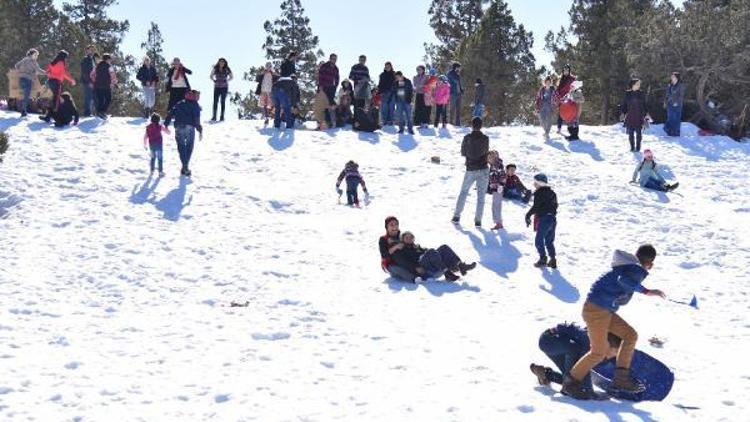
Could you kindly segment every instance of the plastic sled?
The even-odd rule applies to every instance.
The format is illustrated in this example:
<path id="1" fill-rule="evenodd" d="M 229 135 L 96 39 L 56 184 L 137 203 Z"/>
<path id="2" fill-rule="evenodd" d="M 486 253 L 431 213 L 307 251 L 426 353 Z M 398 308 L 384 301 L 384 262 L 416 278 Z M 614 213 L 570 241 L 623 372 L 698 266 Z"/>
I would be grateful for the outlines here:
<path id="1" fill-rule="evenodd" d="M 614 359 L 609 359 L 596 366 L 592 372 L 592 380 L 594 384 L 615 398 L 637 402 L 642 401 L 662 401 L 670 393 L 674 380 L 674 375 L 670 369 L 660 361 L 644 352 L 636 349 L 631 366 L 631 376 L 645 385 L 645 391 L 638 393 L 628 393 L 612 389 L 611 385 L 616 365 Z"/>

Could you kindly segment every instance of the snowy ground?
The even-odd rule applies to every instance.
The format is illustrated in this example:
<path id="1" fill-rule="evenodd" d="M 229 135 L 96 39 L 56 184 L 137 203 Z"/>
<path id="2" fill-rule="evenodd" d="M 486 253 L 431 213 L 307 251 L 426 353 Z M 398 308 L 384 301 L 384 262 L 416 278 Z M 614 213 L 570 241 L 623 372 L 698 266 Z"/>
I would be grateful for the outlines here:
<path id="1" fill-rule="evenodd" d="M 658 125 L 646 135 L 644 144 L 682 185 L 674 194 L 653 193 L 627 184 L 636 162 L 619 127 L 583 127 L 581 143 L 569 144 L 560 138 L 544 143 L 537 128 L 511 127 L 486 130 L 505 161 L 516 163 L 525 182 L 537 171 L 547 172 L 560 200 L 558 235 L 560 272 L 534 270 L 533 233 L 523 225 L 524 207 L 505 202 L 505 231 L 499 234 L 471 227 L 455 228 L 449 221 L 463 171 L 458 149 L 465 130 L 427 131 L 419 136 L 302 131 L 277 135 L 250 121 L 209 126 L 194 155 L 193 180 L 180 179 L 174 142 L 166 142 L 166 178 L 149 179 L 147 154 L 142 148 L 142 119 L 83 120 L 79 127 L 62 131 L 0 111 L 0 129 L 7 130 L 13 142 L 0 171 L 0 420 L 306 420 L 454 421 L 539 420 L 747 420 L 750 392 L 750 305 L 750 195 L 747 189 L 750 147 L 719 137 L 697 137 L 695 128 L 685 124 L 682 139 L 666 139 Z M 620 313 L 640 331 L 640 348 L 668 363 L 677 377 L 671 395 L 661 403 L 577 402 L 537 385 L 527 366 L 531 362 L 549 364 L 536 346 L 540 332 L 561 321 L 580 321 L 580 308 L 591 283 L 608 267 L 613 248 L 631 249 L 648 240 L 661 252 L 646 285 L 665 290 L 675 300 L 699 296 L 700 311 L 639 295 Z M 466 261 L 478 260 L 479 268 L 456 284 L 434 283 L 418 286 L 392 281 L 381 272 L 376 242 L 383 231 L 383 217 L 394 214 L 422 245 L 450 244 Z M 372 204 L 359 210 L 337 204 L 334 179 L 348 159 L 358 160 L 372 194 Z M 645 340 L 654 335 L 667 339 L 663 349 L 654 349 Z M 473 192 L 463 220 L 472 221 Z M 442 164 L 429 163 L 432 155 L 441 156 Z M 249 304 L 245 307 L 229 307 L 231 301 Z M 492 224 L 488 207 L 483 226 Z"/>

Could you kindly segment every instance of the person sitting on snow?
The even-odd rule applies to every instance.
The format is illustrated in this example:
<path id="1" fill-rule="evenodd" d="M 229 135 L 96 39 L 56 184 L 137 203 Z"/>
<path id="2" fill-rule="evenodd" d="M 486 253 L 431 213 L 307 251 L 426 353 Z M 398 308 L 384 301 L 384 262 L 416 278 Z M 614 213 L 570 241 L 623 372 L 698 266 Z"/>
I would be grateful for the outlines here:
<path id="1" fill-rule="evenodd" d="M 649 149 L 645 149 L 643 156 L 643 161 L 636 166 L 631 183 L 636 183 L 636 179 L 637 177 L 641 187 L 658 191 L 667 192 L 672 191 L 678 187 L 680 183 L 668 184 L 658 170 L 654 157 L 653 152 Z"/>
<path id="2" fill-rule="evenodd" d="M 532 191 L 526 188 L 516 173 L 517 167 L 516 165 L 511 163 L 506 166 L 506 181 L 503 187 L 503 197 L 510 199 L 520 200 L 527 204 L 530 200 L 532 195 Z"/>
<path id="3" fill-rule="evenodd" d="M 410 232 L 404 232 L 401 237 L 401 243 L 396 245 L 394 252 L 391 254 L 393 259 L 398 265 L 416 275 L 414 282 L 419 283 L 444 275 L 446 280 L 452 282 L 456 281 L 461 277 L 454 273 L 459 272 L 463 275 L 476 267 L 476 263 L 467 264 L 463 262 L 449 246 L 443 245 L 435 249 L 426 249 L 415 243 L 415 236 Z"/>
<path id="4" fill-rule="evenodd" d="M 391 255 L 401 248 L 401 233 L 399 227 L 399 221 L 395 216 L 390 216 L 385 219 L 385 224 L 386 234 L 379 238 L 379 249 L 381 256 L 381 268 L 395 278 L 410 282 L 414 282 L 417 275 L 408 269 L 397 264 Z"/>
<path id="5" fill-rule="evenodd" d="M 348 205 L 354 205 L 359 206 L 358 191 L 358 187 L 361 183 L 364 192 L 366 196 L 368 193 L 365 182 L 358 170 L 359 167 L 357 163 L 352 160 L 349 160 L 337 179 L 336 188 L 339 195 L 343 192 L 339 187 L 342 181 L 346 180 L 347 189 L 346 192 Z"/>

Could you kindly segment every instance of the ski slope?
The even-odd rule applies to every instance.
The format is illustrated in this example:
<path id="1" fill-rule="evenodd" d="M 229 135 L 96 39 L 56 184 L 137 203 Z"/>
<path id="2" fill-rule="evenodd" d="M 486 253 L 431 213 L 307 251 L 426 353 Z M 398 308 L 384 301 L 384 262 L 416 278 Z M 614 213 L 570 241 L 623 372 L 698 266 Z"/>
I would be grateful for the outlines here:
<path id="1" fill-rule="evenodd" d="M 547 420 L 625 421 L 648 420 L 743 421 L 750 410 L 750 316 L 750 195 L 747 188 L 750 146 L 721 137 L 698 137 L 696 128 L 685 123 L 682 138 L 666 138 L 657 124 L 645 134 L 644 147 L 653 149 L 660 166 L 682 184 L 668 195 L 628 185 L 637 158 L 627 151 L 627 137 L 619 127 L 582 127 L 580 142 L 570 144 L 558 136 L 545 144 L 535 127 L 504 127 L 485 130 L 506 163 L 517 163 L 522 180 L 530 186 L 533 173 L 546 172 L 560 200 L 557 240 L 559 271 L 535 270 L 534 233 L 523 224 L 524 206 L 505 202 L 503 232 L 491 232 L 489 200 L 481 231 L 471 226 L 475 195 L 471 192 L 460 229 L 449 222 L 464 170 L 458 147 L 466 129 L 430 130 L 411 138 L 389 130 L 376 134 L 336 130 L 276 133 L 251 120 L 206 126 L 205 140 L 195 146 L 192 180 L 178 177 L 179 161 L 173 140 L 165 140 L 165 178 L 150 178 L 142 138 L 145 124 L 142 119 L 83 120 L 79 126 L 62 131 L 0 111 L 0 129 L 8 131 L 12 143 L 0 171 L 0 420 L 155 421 L 219 420 L 234 421 L 502 421 Z M 640 333 L 639 348 L 664 361 L 676 373 L 671 396 L 659 403 L 577 402 L 537 383 L 527 366 L 532 362 L 553 366 L 536 347 L 540 332 L 562 321 L 577 321 L 590 284 L 608 268 L 614 248 L 632 251 L 642 242 L 652 242 L 660 253 L 646 284 L 680 301 L 697 295 L 699 310 L 639 295 L 620 312 Z M 377 244 L 386 215 L 396 215 L 422 246 L 451 245 L 465 261 L 478 261 L 478 268 L 455 284 L 436 282 L 418 286 L 391 280 L 381 271 Z M 356 159 L 373 198 L 360 210 L 339 204 L 333 184 L 348 159 Z M 666 341 L 663 349 L 649 346 L 647 339 L 655 335 Z"/>

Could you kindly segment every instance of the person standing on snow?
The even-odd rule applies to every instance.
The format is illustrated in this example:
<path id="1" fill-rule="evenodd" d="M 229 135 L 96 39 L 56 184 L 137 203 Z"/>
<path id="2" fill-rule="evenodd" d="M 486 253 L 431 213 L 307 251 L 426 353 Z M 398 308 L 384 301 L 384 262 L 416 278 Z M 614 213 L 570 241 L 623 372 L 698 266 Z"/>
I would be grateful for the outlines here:
<path id="1" fill-rule="evenodd" d="M 484 107 L 485 97 L 485 86 L 481 78 L 477 78 L 475 84 L 475 91 L 474 102 L 472 105 L 473 110 L 472 113 L 472 117 L 478 117 L 482 118 L 484 113 L 485 105 Z"/>
<path id="2" fill-rule="evenodd" d="M 263 116 L 265 120 L 264 124 L 267 125 L 269 122 L 270 112 L 273 107 L 272 89 L 274 84 L 278 79 L 278 75 L 274 72 L 272 62 L 267 62 L 263 71 L 256 76 L 257 87 L 255 92 L 259 97 L 258 103 L 263 110 Z"/>
<path id="3" fill-rule="evenodd" d="M 174 118 L 175 134 L 179 156 L 182 166 L 181 171 L 181 175 L 190 177 L 192 173 L 189 167 L 190 161 L 194 147 L 196 129 L 199 134 L 199 141 L 203 138 L 203 131 L 201 123 L 201 108 L 198 103 L 200 95 L 200 92 L 192 90 L 186 93 L 184 99 L 179 102 L 171 109 L 166 117 L 164 125 L 167 129 L 171 122 Z"/>
<path id="4" fill-rule="evenodd" d="M 63 50 L 60 50 L 53 61 L 48 65 L 46 70 L 47 78 L 47 85 L 54 95 L 45 115 L 38 117 L 42 120 L 49 123 L 57 109 L 60 103 L 60 96 L 62 92 L 63 82 L 65 80 L 69 81 L 72 86 L 76 85 L 75 79 L 69 73 L 66 66 L 66 61 L 69 55 L 67 51 Z"/>
<path id="5" fill-rule="evenodd" d="M 187 76 L 192 74 L 191 70 L 183 66 L 179 58 L 174 58 L 171 66 L 167 74 L 166 90 L 169 94 L 168 111 L 171 111 L 174 106 L 185 98 L 185 94 L 190 90 L 190 84 Z"/>
<path id="6" fill-rule="evenodd" d="M 681 122 L 682 111 L 685 93 L 685 88 L 679 72 L 673 72 L 670 76 L 670 83 L 667 88 L 664 104 L 667 111 L 667 119 L 664 126 L 664 129 L 668 136 L 680 136 Z"/>
<path id="7" fill-rule="evenodd" d="M 555 92 L 554 103 L 559 105 L 562 100 L 570 93 L 572 86 L 573 82 L 577 81 L 577 77 L 571 73 L 571 66 L 567 64 L 563 66 L 562 75 L 557 83 L 557 87 Z M 559 113 L 558 109 L 558 119 L 557 124 L 558 134 L 560 134 L 562 126 L 563 120 Z"/>
<path id="8" fill-rule="evenodd" d="M 23 59 L 16 63 L 14 67 L 18 73 L 19 83 L 23 93 L 23 98 L 20 109 L 22 118 L 27 116 L 28 105 L 34 83 L 34 79 L 38 81 L 38 76 L 45 75 L 45 71 L 41 69 L 37 62 L 39 54 L 37 50 L 32 48 L 28 50 L 27 54 Z"/>
<path id="9" fill-rule="evenodd" d="M 455 225 L 459 223 L 461 214 L 464 208 L 468 193 L 472 185 L 476 184 L 477 196 L 477 202 L 475 216 L 475 227 L 480 228 L 481 224 L 489 181 L 488 157 L 489 149 L 489 138 L 481 132 L 482 124 L 482 118 L 474 118 L 472 121 L 472 132 L 464 137 L 461 148 L 461 155 L 466 158 L 466 170 L 459 195 L 456 204 L 452 221 Z"/>
<path id="10" fill-rule="evenodd" d="M 640 152 L 642 140 L 642 131 L 645 121 L 650 118 L 648 114 L 647 104 L 643 93 L 641 90 L 641 83 L 640 79 L 632 79 L 629 83 L 629 89 L 626 93 L 621 105 L 621 111 L 628 134 L 631 152 Z"/>
<path id="11" fill-rule="evenodd" d="M 532 224 L 532 215 L 534 218 L 534 228 L 536 231 L 535 245 L 540 259 L 533 265 L 538 268 L 547 267 L 554 269 L 557 268 L 556 256 L 556 252 L 554 244 L 557 222 L 556 217 L 558 206 L 557 198 L 555 193 L 548 184 L 548 177 L 541 173 L 534 176 L 534 185 L 536 189 L 533 195 L 534 198 L 533 205 L 526 214 L 525 219 L 527 227 Z M 546 259 L 549 255 L 549 261 Z"/>
<path id="12" fill-rule="evenodd" d="M 143 112 L 145 118 L 150 118 L 156 102 L 156 88 L 159 81 L 159 77 L 157 69 L 152 63 L 150 57 L 144 57 L 142 64 L 137 73 L 136 79 L 141 83 L 143 91 L 144 101 L 144 108 Z"/>
<path id="13" fill-rule="evenodd" d="M 357 64 L 353 65 L 350 71 L 349 78 L 353 85 L 354 92 L 358 93 L 366 91 L 369 91 L 369 83 L 371 79 L 368 68 L 366 64 L 367 59 L 365 55 L 360 55 Z M 355 97 L 353 102 L 354 108 L 366 108 L 366 97 Z M 366 88 L 362 86 L 366 84 Z"/>
<path id="14" fill-rule="evenodd" d="M 535 101 L 535 109 L 540 121 L 540 123 L 544 131 L 545 140 L 549 140 L 553 119 L 554 98 L 555 92 L 555 88 L 552 84 L 552 80 L 550 76 L 547 76 L 544 80 L 543 85 L 538 92 Z"/>
<path id="15" fill-rule="evenodd" d="M 488 155 L 488 161 L 490 165 L 489 180 L 487 193 L 492 196 L 492 214 L 495 225 L 492 230 L 503 230 L 502 215 L 503 190 L 507 178 L 503 161 L 496 150 L 491 150 Z"/>
<path id="16" fill-rule="evenodd" d="M 85 50 L 85 55 L 80 64 L 80 81 L 82 86 L 84 106 L 83 115 L 85 117 L 90 117 L 96 109 L 91 105 L 95 104 L 94 87 L 91 78 L 91 73 L 97 65 L 95 57 L 96 52 L 93 45 L 88 45 Z"/>
<path id="17" fill-rule="evenodd" d="M 339 185 L 345 180 L 347 187 L 346 191 L 347 197 L 347 204 L 351 206 L 355 206 L 359 207 L 358 188 L 361 184 L 364 193 L 368 196 L 368 193 L 364 179 L 359 172 L 359 165 L 351 159 L 346 164 L 344 168 L 337 179 L 336 186 L 337 193 L 338 192 L 340 196 L 342 192 Z"/>
<path id="18" fill-rule="evenodd" d="M 112 58 L 110 54 L 102 54 L 102 60 L 96 66 L 94 70 L 91 74 L 91 80 L 94 86 L 94 91 L 95 95 L 97 112 L 96 115 L 102 119 L 108 119 L 107 113 L 112 100 L 112 90 L 117 84 L 117 77 L 114 69 L 111 63 Z"/>
<path id="19" fill-rule="evenodd" d="M 324 93 L 328 100 L 328 104 L 325 111 L 325 123 L 327 123 L 327 127 L 334 127 L 336 122 L 334 112 L 336 104 L 336 91 L 340 81 L 339 70 L 336 65 L 337 59 L 337 54 L 331 54 L 328 61 L 324 63 L 319 67 L 318 76 L 318 89 Z"/>
<path id="20" fill-rule="evenodd" d="M 277 130 L 281 128 L 282 117 L 281 116 L 283 112 L 286 129 L 294 129 L 294 116 L 292 112 L 292 108 L 294 99 L 294 92 L 296 85 L 294 81 L 291 77 L 280 77 L 273 86 L 272 93 L 275 111 L 274 126 Z"/>
<path id="21" fill-rule="evenodd" d="M 221 104 L 220 122 L 225 120 L 225 110 L 226 100 L 228 93 L 228 82 L 233 79 L 233 74 L 226 59 L 220 58 L 216 64 L 214 65 L 210 74 L 210 78 L 214 83 L 214 87 L 212 113 L 211 121 L 214 122 L 217 120 L 217 111 L 219 100 Z"/>
<path id="22" fill-rule="evenodd" d="M 412 104 L 414 90 L 411 81 L 407 79 L 400 71 L 395 73 L 395 80 L 393 86 L 393 93 L 392 95 L 395 101 L 396 111 L 396 119 L 398 120 L 399 130 L 398 134 L 403 134 L 405 124 L 408 128 L 408 133 L 412 135 L 414 134 L 412 119 Z"/>
<path id="23" fill-rule="evenodd" d="M 418 125 L 422 129 L 428 127 L 430 120 L 429 109 L 426 105 L 425 97 L 426 85 L 430 77 L 427 75 L 425 66 L 420 65 L 416 68 L 417 73 L 413 78 L 413 87 L 416 95 L 415 97 L 414 120 L 414 125 Z"/>
<path id="24" fill-rule="evenodd" d="M 461 126 L 461 117 L 462 97 L 464 89 L 461 83 L 461 64 L 458 62 L 453 62 L 451 71 L 448 72 L 447 77 L 450 84 L 450 115 L 454 125 L 458 127 Z"/>
<path id="25" fill-rule="evenodd" d="M 442 128 L 445 129 L 447 125 L 447 109 L 451 96 L 451 88 L 448 79 L 445 75 L 441 75 L 436 82 L 434 93 L 434 98 L 436 109 L 434 124 L 434 128 L 438 128 L 440 122 L 442 124 Z"/>
<path id="26" fill-rule="evenodd" d="M 385 62 L 384 70 L 379 77 L 378 89 L 381 95 L 381 119 L 383 123 L 383 126 L 394 126 L 394 121 L 395 97 L 394 86 L 396 75 L 391 62 Z"/>

